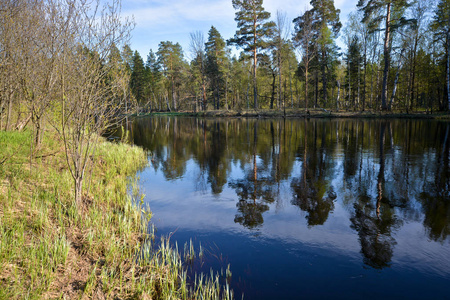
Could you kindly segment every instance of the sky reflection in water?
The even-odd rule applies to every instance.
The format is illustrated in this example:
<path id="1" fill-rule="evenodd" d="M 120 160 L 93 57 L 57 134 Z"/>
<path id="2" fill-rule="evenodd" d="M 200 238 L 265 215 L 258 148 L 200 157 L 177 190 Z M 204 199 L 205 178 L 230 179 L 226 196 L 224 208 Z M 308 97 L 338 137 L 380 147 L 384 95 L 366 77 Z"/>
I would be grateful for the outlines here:
<path id="1" fill-rule="evenodd" d="M 448 236 L 450 232 L 449 123 L 433 121 L 397 120 L 278 120 L 205 119 L 158 117 L 137 119 L 129 127 L 134 143 L 151 151 L 151 165 L 140 173 L 141 184 L 160 235 L 175 232 L 171 239 L 182 245 L 191 238 L 210 252 L 210 258 L 206 258 L 201 270 L 208 272 L 210 267 L 221 269 L 230 263 L 233 274 L 231 284 L 239 299 L 242 292 L 246 299 L 286 299 L 323 297 L 352 298 L 368 297 L 445 298 L 450 280 L 450 250 Z"/>

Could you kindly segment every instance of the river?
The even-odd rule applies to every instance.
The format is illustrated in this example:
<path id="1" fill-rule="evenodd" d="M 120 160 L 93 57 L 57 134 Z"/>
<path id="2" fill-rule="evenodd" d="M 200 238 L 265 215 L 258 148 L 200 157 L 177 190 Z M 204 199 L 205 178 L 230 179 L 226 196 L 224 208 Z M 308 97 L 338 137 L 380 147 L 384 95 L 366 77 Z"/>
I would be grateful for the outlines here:
<path id="1" fill-rule="evenodd" d="M 130 137 L 133 143 L 149 150 L 149 166 L 139 173 L 141 189 L 153 214 L 152 221 L 157 229 L 157 235 L 171 235 L 171 243 L 182 245 L 191 240 L 195 248 L 203 250 L 204 255 L 192 268 L 199 272 L 209 273 L 210 268 L 219 271 L 229 265 L 232 275 L 229 281 L 237 299 L 290 299 L 332 298 L 339 299 L 405 298 L 410 299 L 448 299 L 450 283 L 450 143 L 449 138 L 450 123 L 436 120 L 280 119 L 206 119 L 182 117 L 147 117 L 135 119 L 129 126 Z"/>

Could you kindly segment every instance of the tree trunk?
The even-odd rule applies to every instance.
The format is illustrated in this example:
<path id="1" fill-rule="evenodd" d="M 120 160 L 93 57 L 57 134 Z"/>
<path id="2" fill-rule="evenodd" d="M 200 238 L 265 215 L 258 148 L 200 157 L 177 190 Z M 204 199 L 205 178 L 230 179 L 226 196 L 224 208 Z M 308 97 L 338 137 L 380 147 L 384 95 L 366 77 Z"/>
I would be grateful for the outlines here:
<path id="1" fill-rule="evenodd" d="M 400 72 L 401 64 L 401 59 L 404 49 L 402 49 L 400 56 L 400 57 L 397 70 L 396 75 L 394 82 L 394 85 L 391 98 L 389 104 L 388 109 L 391 110 L 392 108 L 393 99 L 394 99 L 396 93 L 399 76 Z"/>
<path id="2" fill-rule="evenodd" d="M 9 130 L 10 128 L 11 123 L 12 107 L 12 96 L 13 95 L 9 94 L 8 104 L 8 108 L 6 124 L 6 130 Z"/>
<path id="3" fill-rule="evenodd" d="M 447 90 L 447 107 L 449 111 L 450 109 L 450 30 L 448 30 L 447 33 L 447 39 L 446 43 L 447 47 L 447 68 L 446 72 Z M 450 22 L 450 14 L 449 16 L 449 24 Z"/>
<path id="4" fill-rule="evenodd" d="M 225 88 L 225 107 L 227 111 L 229 110 L 228 97 L 228 76 L 226 77 Z"/>
<path id="5" fill-rule="evenodd" d="M 272 74 L 273 79 L 272 82 L 271 86 L 272 84 L 272 90 L 270 104 L 270 109 L 273 109 L 274 105 L 275 95 L 275 88 L 276 78 L 276 74 L 274 71 Z"/>
<path id="6" fill-rule="evenodd" d="M 413 108 L 414 99 L 415 95 L 414 93 L 415 77 L 416 57 L 417 48 L 418 44 L 418 37 L 416 36 L 413 50 L 412 61 L 412 65 L 410 89 L 410 98 L 409 109 L 412 110 Z"/>
<path id="7" fill-rule="evenodd" d="M 175 91 L 174 80 L 172 76 L 172 100 L 173 102 L 172 106 L 175 112 L 177 110 L 177 106 L 175 94 L 176 94 Z"/>
<path id="8" fill-rule="evenodd" d="M 279 85 L 278 92 L 278 108 L 281 109 L 281 99 L 282 87 L 281 89 L 282 83 L 282 77 L 281 60 L 281 54 L 282 53 L 278 53 L 278 68 L 279 74 L 278 79 L 278 87 Z M 281 45 L 280 48 L 279 52 L 281 51 Z"/>
<path id="9" fill-rule="evenodd" d="M 318 73 L 316 70 L 315 75 L 315 101 L 314 108 L 316 108 L 318 103 L 318 93 L 319 95 L 318 88 Z"/>
<path id="10" fill-rule="evenodd" d="M 293 96 L 292 83 L 291 68 L 290 59 L 289 61 L 289 81 L 290 89 L 291 105 L 291 109 L 293 109 Z"/>
<path id="11" fill-rule="evenodd" d="M 165 94 L 166 103 L 168 111 L 171 112 L 170 104 L 169 100 L 168 95 L 166 96 Z"/>
<path id="12" fill-rule="evenodd" d="M 309 66 L 307 61 L 305 64 L 305 109 L 307 112 L 308 108 L 308 74 L 309 76 L 308 72 Z"/>
<path id="13" fill-rule="evenodd" d="M 327 66 L 326 61 L 326 55 L 325 51 L 322 51 L 322 71 L 323 89 L 323 99 L 324 101 L 323 106 L 326 107 L 327 103 L 327 77 L 326 70 Z"/>
<path id="14" fill-rule="evenodd" d="M 219 87 L 218 81 L 217 80 L 215 89 L 216 91 L 216 99 L 215 103 L 216 103 L 215 109 L 217 109 L 218 110 L 220 106 L 220 102 Z"/>
<path id="15" fill-rule="evenodd" d="M 358 61 L 357 65 L 358 69 L 357 76 L 357 105 L 359 109 L 360 106 L 360 63 L 359 58 L 358 56 Z"/>
<path id="16" fill-rule="evenodd" d="M 246 93 L 247 109 L 248 111 L 249 107 L 249 93 L 250 85 L 250 81 L 248 81 L 247 89 Z"/>
<path id="17" fill-rule="evenodd" d="M 256 71 L 256 65 L 254 68 L 254 109 L 258 109 L 257 96 L 257 88 Z"/>
<path id="18" fill-rule="evenodd" d="M 202 103 L 203 109 L 205 112 L 206 108 L 207 97 L 206 94 L 206 86 L 207 85 L 203 84 L 202 89 Z"/>
<path id="19" fill-rule="evenodd" d="M 75 201 L 78 207 L 82 202 L 82 191 L 83 179 L 79 177 L 74 179 L 75 183 L 75 187 L 74 185 L 75 191 Z"/>
<path id="20" fill-rule="evenodd" d="M 353 104 L 353 102 L 351 98 L 351 70 L 350 59 L 348 59 L 348 101 L 346 107 L 347 110 L 350 103 Z"/>
<path id="21" fill-rule="evenodd" d="M 388 109 L 387 104 L 387 99 L 388 93 L 387 89 L 388 81 L 388 77 L 390 62 L 390 20 L 391 8 L 391 4 L 389 1 L 387 4 L 386 23 L 384 43 L 384 63 L 383 80 L 381 100 L 381 108 L 382 110 L 386 110 Z"/>
<path id="22" fill-rule="evenodd" d="M 340 91 L 340 82 L 338 79 L 337 84 L 338 89 L 337 93 L 336 106 L 337 111 L 339 111 L 339 107 Z"/>
<path id="23" fill-rule="evenodd" d="M 363 84 L 362 101 L 362 111 L 366 110 L 365 109 L 366 93 L 366 84 L 367 58 L 367 38 L 366 38 L 364 46 L 364 60 L 363 64 L 364 69 L 363 80 Z"/>

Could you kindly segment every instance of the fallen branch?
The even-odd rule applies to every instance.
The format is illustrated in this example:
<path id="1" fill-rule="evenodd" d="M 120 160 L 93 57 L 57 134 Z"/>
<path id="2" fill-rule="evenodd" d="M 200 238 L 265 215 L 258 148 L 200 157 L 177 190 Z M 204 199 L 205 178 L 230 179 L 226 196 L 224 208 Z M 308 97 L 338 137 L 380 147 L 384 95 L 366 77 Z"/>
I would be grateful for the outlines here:
<path id="1" fill-rule="evenodd" d="M 42 158 L 43 158 L 56 155 L 59 151 L 57 151 L 53 153 L 45 154 L 38 156 L 34 156 L 35 159 Z"/>
<path id="2" fill-rule="evenodd" d="M 15 130 L 22 131 L 24 127 L 28 124 L 32 116 L 30 113 L 27 118 L 20 122 L 18 122 L 15 128 Z"/>

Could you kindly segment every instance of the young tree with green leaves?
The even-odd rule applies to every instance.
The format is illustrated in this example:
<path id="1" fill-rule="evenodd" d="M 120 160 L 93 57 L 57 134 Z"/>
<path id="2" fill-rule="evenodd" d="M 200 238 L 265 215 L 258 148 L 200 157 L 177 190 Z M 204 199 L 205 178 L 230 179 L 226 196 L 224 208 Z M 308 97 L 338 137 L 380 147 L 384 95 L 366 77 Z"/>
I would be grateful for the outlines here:
<path id="1" fill-rule="evenodd" d="M 275 25 L 274 22 L 267 21 L 270 17 L 270 13 L 265 11 L 262 5 L 264 0 L 232 0 L 233 8 L 237 10 L 235 20 L 237 23 L 238 30 L 236 31 L 235 36 L 227 42 L 231 45 L 235 45 L 242 48 L 244 52 L 251 55 L 253 62 L 253 78 L 254 100 L 254 108 L 258 109 L 257 69 L 258 53 L 262 50 L 268 47 L 268 40 Z"/>

